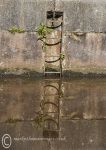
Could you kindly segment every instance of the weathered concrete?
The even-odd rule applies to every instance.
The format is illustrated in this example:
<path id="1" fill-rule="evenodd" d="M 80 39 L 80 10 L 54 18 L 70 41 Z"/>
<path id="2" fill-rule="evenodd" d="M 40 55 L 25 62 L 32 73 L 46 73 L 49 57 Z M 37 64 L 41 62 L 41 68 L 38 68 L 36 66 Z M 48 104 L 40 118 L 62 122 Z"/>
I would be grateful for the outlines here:
<path id="1" fill-rule="evenodd" d="M 63 48 L 66 58 L 65 56 L 65 59 L 63 63 L 63 66 L 64 70 L 70 70 L 74 72 L 81 72 L 85 74 L 89 73 L 97 73 L 106 74 L 106 46 L 105 42 L 106 38 L 106 34 L 102 33 L 87 33 L 82 35 L 78 35 L 73 33 L 67 33 L 67 34 L 65 37 L 64 35 Z"/>
<path id="2" fill-rule="evenodd" d="M 106 0 L 99 1 L 101 0 L 60 0 L 50 0 L 52 1 L 46 0 L 0 0 L 0 60 L 0 70 L 4 70 L 13 74 L 20 74 L 24 72 L 33 71 L 43 73 L 44 69 L 44 53 L 42 49 L 41 43 L 37 41 L 37 37 L 36 33 L 32 33 L 38 25 L 42 22 L 46 23 L 46 12 L 49 10 L 63 11 L 64 15 L 62 45 L 63 45 L 62 50 L 65 55 L 65 59 L 63 62 L 63 75 L 74 73 L 88 74 L 91 73 L 98 74 L 102 74 L 106 75 L 106 49 L 105 51 L 106 43 L 105 45 L 106 36 L 105 32 L 106 32 Z M 10 34 L 7 30 L 15 25 L 29 32 L 28 33 L 16 34 Z M 54 32 L 52 37 L 57 37 L 57 33 Z M 54 48 L 48 47 L 48 52 L 50 49 L 54 50 Z M 55 39 L 51 41 L 55 44 Z M 53 65 L 57 68 L 57 64 Z M 2 71 L 0 72 L 6 72 Z"/>
<path id="3" fill-rule="evenodd" d="M 16 79 L 12 80 L 8 79 L 0 82 L 0 141 L 1 141 L 2 136 L 7 133 L 12 137 L 12 145 L 10 149 L 13 150 L 26 149 L 30 150 L 34 149 L 47 150 L 53 149 L 54 150 L 104 150 L 106 149 L 106 134 L 105 130 L 106 124 L 106 100 L 105 102 L 106 96 L 106 83 L 105 79 L 95 80 L 65 80 L 63 81 L 54 79 L 54 80 L 24 80 Z M 50 102 L 57 103 L 58 100 L 57 97 L 59 93 L 59 97 L 60 101 L 59 100 L 60 105 L 59 109 L 60 113 L 59 120 L 59 137 L 56 139 L 45 139 L 43 132 L 44 130 L 44 124 L 38 126 L 34 119 L 38 115 L 37 111 L 38 112 L 44 113 L 44 109 L 41 109 L 41 101 L 44 100 L 47 102 L 50 100 Z M 51 107 L 52 105 L 46 107 L 45 111 L 48 112 L 55 111 L 54 107 Z M 0 150 L 3 150 L 3 146 L 0 142 Z M 15 141 L 14 138 L 22 138 L 21 140 Z M 35 138 L 35 140 L 28 140 L 28 138 Z M 27 141 L 23 140 L 27 137 Z M 51 115 L 55 116 L 52 112 Z M 49 86 L 44 87 L 48 84 Z"/>
<path id="4" fill-rule="evenodd" d="M 56 5 L 56 10 L 59 10 L 64 11 L 64 30 L 67 31 L 71 32 L 75 31 L 90 32 L 106 32 L 106 11 L 106 1 L 94 0 L 61 0 L 57 0 Z"/>
<path id="5" fill-rule="evenodd" d="M 45 22 L 46 18 L 46 11 L 49 9 L 53 9 L 53 5 L 48 1 L 50 0 L 0 0 L 0 29 L 3 30 L 7 30 L 13 26 L 15 25 L 30 31 L 31 30 L 35 30 L 35 29 L 41 22 Z"/>
<path id="6" fill-rule="evenodd" d="M 43 60 L 43 56 L 40 44 L 40 42 L 37 42 L 37 38 L 36 34 L 32 32 L 33 33 L 29 32 L 21 34 L 18 33 L 12 34 L 7 31 L 2 31 L 0 35 L 0 55 L 0 69 L 7 69 L 7 71 L 10 70 L 13 72 L 20 70 L 20 74 L 21 72 L 21 70 L 26 69 L 33 70 L 31 71 L 36 70 L 38 72 L 42 72 L 42 67 L 44 63 Z"/>

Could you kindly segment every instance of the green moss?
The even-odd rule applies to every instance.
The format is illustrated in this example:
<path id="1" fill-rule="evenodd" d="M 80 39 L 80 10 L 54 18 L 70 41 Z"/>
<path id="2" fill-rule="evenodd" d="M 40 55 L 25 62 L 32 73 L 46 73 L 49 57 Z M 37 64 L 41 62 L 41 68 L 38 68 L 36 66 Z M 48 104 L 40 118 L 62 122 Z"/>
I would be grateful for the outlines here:
<path id="1" fill-rule="evenodd" d="M 26 31 L 23 29 L 19 28 L 15 26 L 14 26 L 8 30 L 9 32 L 14 33 L 24 33 Z"/>

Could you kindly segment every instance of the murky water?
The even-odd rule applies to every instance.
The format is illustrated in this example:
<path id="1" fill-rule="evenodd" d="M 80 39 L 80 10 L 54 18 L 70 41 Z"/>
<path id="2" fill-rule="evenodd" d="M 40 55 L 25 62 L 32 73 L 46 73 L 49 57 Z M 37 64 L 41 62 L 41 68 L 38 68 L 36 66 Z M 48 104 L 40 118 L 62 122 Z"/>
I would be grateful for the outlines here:
<path id="1" fill-rule="evenodd" d="M 5 134 L 9 134 L 12 139 L 12 143 L 9 149 L 12 150 L 74 150 L 106 150 L 106 79 L 74 79 L 70 80 L 50 79 L 34 80 L 12 79 L 5 79 L 0 82 L 0 139 Z M 2 142 L 0 144 L 0 150 L 4 150 Z M 6 142 L 7 144 L 10 142 L 8 138 Z"/>

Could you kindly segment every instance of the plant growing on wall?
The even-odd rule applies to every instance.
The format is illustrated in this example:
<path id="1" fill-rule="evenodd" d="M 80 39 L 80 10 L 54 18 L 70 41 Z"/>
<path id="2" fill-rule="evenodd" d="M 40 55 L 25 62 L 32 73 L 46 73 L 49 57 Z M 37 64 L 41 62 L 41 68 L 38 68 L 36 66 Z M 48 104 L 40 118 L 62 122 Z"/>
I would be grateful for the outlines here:
<path id="1" fill-rule="evenodd" d="M 13 28 L 8 29 L 9 32 L 14 33 L 24 33 L 26 31 L 23 29 L 19 28 L 15 26 L 11 27 Z"/>
<path id="2" fill-rule="evenodd" d="M 49 29 L 45 24 L 41 23 L 40 24 L 36 30 L 37 33 L 39 37 L 38 36 L 38 40 L 42 41 L 42 48 L 45 52 L 46 50 L 46 44 L 47 46 L 46 39 L 47 35 L 51 33 L 52 31 L 52 29 Z M 59 60 L 62 59 L 60 60 L 64 60 L 65 56 L 63 53 L 60 53 L 60 57 Z M 56 61 L 57 61 L 57 60 L 56 59 Z"/>
<path id="3" fill-rule="evenodd" d="M 32 124 L 38 128 L 40 127 L 44 127 L 43 126 L 45 119 L 48 119 L 49 117 L 46 113 L 45 115 L 39 112 L 38 114 L 34 119 L 34 124 Z"/>
<path id="4" fill-rule="evenodd" d="M 46 39 L 47 35 L 51 33 L 52 31 L 52 30 L 47 28 L 46 25 L 45 25 L 42 23 L 40 23 L 40 24 L 36 30 L 37 33 L 39 37 L 38 36 L 38 40 L 42 41 L 42 48 L 45 52 L 46 48 L 45 39 Z"/>
<path id="5" fill-rule="evenodd" d="M 61 53 L 60 54 L 60 59 L 63 60 L 65 59 L 65 54 Z"/>
<path id="6" fill-rule="evenodd" d="M 39 39 L 43 39 L 46 38 L 47 34 L 49 34 L 53 31 L 52 30 L 47 28 L 46 25 L 45 25 L 42 23 L 40 23 L 40 24 L 36 30 L 37 34 L 39 35 Z"/>

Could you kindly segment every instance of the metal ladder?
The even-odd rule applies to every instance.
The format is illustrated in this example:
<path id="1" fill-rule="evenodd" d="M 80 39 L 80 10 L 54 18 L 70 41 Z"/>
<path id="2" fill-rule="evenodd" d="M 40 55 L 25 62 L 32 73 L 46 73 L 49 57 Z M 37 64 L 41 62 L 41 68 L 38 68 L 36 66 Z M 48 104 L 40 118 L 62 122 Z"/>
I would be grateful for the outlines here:
<path id="1" fill-rule="evenodd" d="M 45 53 L 45 65 L 44 74 L 45 76 L 49 74 L 50 76 L 50 74 L 54 75 L 52 74 L 60 75 L 61 78 L 62 74 L 62 61 L 61 57 L 62 47 L 62 38 L 63 22 L 63 12 L 52 11 L 48 11 L 47 14 L 47 28 L 51 29 L 54 31 L 51 34 L 46 37 L 46 41 L 45 44 L 47 48 L 47 50 Z M 53 66 L 54 63 L 59 63 L 58 66 L 60 68 L 56 69 L 53 69 L 53 67 L 49 67 L 52 69 L 48 69 L 47 70 L 48 66 Z M 54 52 L 50 52 L 52 53 L 48 55 L 49 52 L 48 51 L 51 51 L 54 50 L 56 54 L 57 55 L 53 55 Z M 54 36 L 55 34 L 55 38 Z M 51 42 L 52 40 L 52 44 Z"/>
<path id="2" fill-rule="evenodd" d="M 47 80 L 49 79 L 45 80 L 44 89 L 44 95 L 43 100 L 42 100 L 40 105 L 41 109 L 42 112 L 44 116 L 47 116 L 44 118 L 43 129 L 43 137 L 46 138 L 59 138 L 60 136 L 60 99 L 62 94 L 61 87 L 62 83 L 61 85 L 61 80 L 55 80 L 57 81 L 51 80 Z"/>

